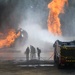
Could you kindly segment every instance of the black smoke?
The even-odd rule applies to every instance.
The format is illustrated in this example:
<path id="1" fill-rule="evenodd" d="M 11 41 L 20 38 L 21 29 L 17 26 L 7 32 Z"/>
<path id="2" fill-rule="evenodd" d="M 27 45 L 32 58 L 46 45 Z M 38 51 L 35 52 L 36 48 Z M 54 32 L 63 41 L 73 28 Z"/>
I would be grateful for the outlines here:
<path id="1" fill-rule="evenodd" d="M 47 21 L 49 10 L 47 7 L 48 3 L 52 0 L 0 0 L 0 31 L 4 31 L 9 28 L 13 28 L 17 29 L 20 23 L 23 19 L 27 20 L 27 12 L 28 10 L 32 11 L 31 15 L 34 15 L 35 18 L 36 16 L 35 20 L 32 16 L 33 22 L 41 24 L 41 27 L 45 29 L 47 29 Z M 74 36 L 75 34 L 75 28 L 74 30 L 75 26 L 74 27 L 75 23 L 75 1 L 73 0 L 68 0 L 69 4 L 69 5 L 64 8 L 65 9 L 65 13 L 64 14 L 60 14 L 61 24 L 62 34 L 65 36 Z M 40 18 L 38 21 L 37 18 L 37 17 L 41 17 Z M 35 16 L 36 12 L 38 14 Z"/>
<path id="2" fill-rule="evenodd" d="M 63 12 L 65 13 L 60 15 L 61 21 L 61 27 L 63 36 L 68 36 L 68 37 L 72 36 L 70 37 L 75 36 L 75 1 L 73 0 L 68 0 L 68 7 L 67 5 L 64 9 L 65 11 Z"/>
<path id="3" fill-rule="evenodd" d="M 44 21 L 42 22 L 41 23 L 45 22 L 44 23 L 45 26 L 46 22 L 45 24 L 47 17 L 46 10 L 47 12 L 47 2 L 44 0 L 39 0 L 41 1 L 35 0 L 0 0 L 0 31 L 4 31 L 9 28 L 13 28 L 17 29 L 19 24 L 22 20 L 23 18 L 27 19 L 26 15 L 25 14 L 28 9 L 30 9 L 34 12 L 37 12 L 41 14 L 44 13 L 44 17 L 41 21 Z M 43 1 L 43 5 L 42 3 Z"/>

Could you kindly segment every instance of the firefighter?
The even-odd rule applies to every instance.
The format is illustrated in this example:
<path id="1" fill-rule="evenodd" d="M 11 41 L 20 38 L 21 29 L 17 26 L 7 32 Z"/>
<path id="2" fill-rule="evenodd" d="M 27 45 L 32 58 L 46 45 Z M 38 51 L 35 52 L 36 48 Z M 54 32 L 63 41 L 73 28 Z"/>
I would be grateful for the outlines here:
<path id="1" fill-rule="evenodd" d="M 29 47 L 27 47 L 25 52 L 26 56 L 26 61 L 30 60 L 29 59 L 29 50 L 30 52 Z"/>
<path id="2" fill-rule="evenodd" d="M 37 50 L 38 60 L 40 60 L 40 57 L 41 49 L 37 48 Z"/>
<path id="3" fill-rule="evenodd" d="M 35 55 L 36 51 L 35 48 L 31 45 L 30 44 L 31 54 L 31 60 L 35 59 L 36 57 L 36 53 Z"/>

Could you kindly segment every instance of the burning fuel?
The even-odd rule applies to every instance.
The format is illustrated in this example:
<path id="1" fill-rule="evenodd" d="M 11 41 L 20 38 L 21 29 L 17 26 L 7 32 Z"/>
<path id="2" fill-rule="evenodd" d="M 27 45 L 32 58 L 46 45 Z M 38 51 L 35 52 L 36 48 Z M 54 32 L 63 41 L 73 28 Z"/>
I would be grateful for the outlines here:
<path id="1" fill-rule="evenodd" d="M 52 0 L 52 2 L 48 4 L 49 11 L 48 22 L 48 28 L 49 32 L 53 33 L 55 35 L 61 35 L 62 34 L 61 27 L 60 18 L 59 17 L 60 13 L 64 13 L 64 5 L 67 4 L 68 4 L 68 0 Z"/>
<path id="2" fill-rule="evenodd" d="M 20 36 L 20 32 L 16 33 L 14 29 L 10 29 L 7 34 L 6 36 L 3 34 L 0 34 L 2 36 L 3 35 L 4 38 L 0 38 L 0 48 L 6 47 L 10 47 L 15 41 L 17 37 L 18 38 Z"/>

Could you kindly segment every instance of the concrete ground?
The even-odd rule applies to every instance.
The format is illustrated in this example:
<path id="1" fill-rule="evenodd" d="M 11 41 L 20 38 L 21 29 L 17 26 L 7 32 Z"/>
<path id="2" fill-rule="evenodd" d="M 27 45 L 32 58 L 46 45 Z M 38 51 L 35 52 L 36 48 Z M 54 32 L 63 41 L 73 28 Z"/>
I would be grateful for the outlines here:
<path id="1" fill-rule="evenodd" d="M 0 65 L 0 75 L 75 75 L 75 68 L 71 68 L 73 67 L 69 68 L 71 67 L 62 69 L 57 69 L 57 67 L 53 66 L 39 67 L 23 67 L 17 66 L 11 65 L 13 66 L 5 65 Z"/>

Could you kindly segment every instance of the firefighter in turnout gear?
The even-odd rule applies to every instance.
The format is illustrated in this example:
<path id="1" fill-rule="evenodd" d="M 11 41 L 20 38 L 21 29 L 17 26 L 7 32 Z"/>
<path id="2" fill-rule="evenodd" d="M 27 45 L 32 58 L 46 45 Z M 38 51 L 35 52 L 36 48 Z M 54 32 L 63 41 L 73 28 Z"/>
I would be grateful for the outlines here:
<path id="1" fill-rule="evenodd" d="M 38 60 L 40 60 L 40 57 L 41 49 L 37 48 L 37 50 Z"/>
<path id="2" fill-rule="evenodd" d="M 31 60 L 37 59 L 36 58 L 36 53 L 35 55 L 36 51 L 35 48 L 31 45 L 30 44 L 31 54 Z"/>
<path id="3" fill-rule="evenodd" d="M 27 47 L 25 52 L 26 56 L 26 61 L 30 60 L 29 59 L 29 50 L 30 52 L 29 47 Z"/>

